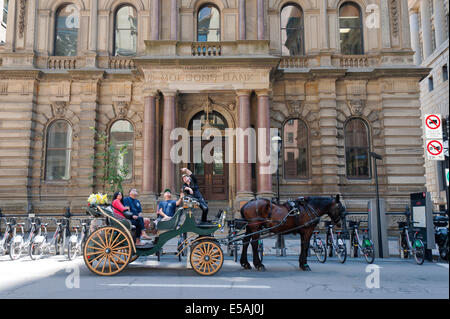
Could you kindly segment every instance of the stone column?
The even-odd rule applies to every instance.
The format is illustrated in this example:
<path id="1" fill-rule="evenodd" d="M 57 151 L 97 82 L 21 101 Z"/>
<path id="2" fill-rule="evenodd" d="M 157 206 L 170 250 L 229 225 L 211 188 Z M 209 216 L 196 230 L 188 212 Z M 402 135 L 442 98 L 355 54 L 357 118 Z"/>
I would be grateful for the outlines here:
<path id="1" fill-rule="evenodd" d="M 335 194 L 339 193 L 339 162 L 337 144 L 337 114 L 336 91 L 336 78 L 328 78 L 327 77 L 317 79 L 318 83 L 319 113 L 320 118 L 319 122 L 320 132 L 320 144 L 321 164 L 322 194 Z"/>
<path id="2" fill-rule="evenodd" d="M 243 146 L 239 141 L 237 138 L 236 149 L 236 156 L 242 153 L 243 162 L 236 164 L 237 170 L 237 197 L 241 199 L 245 199 L 252 198 L 253 196 L 251 188 L 251 164 L 247 162 L 249 158 L 248 149 L 248 141 L 244 141 Z M 238 129 L 247 130 L 250 126 L 250 98 L 251 90 L 238 90 L 237 94 L 239 102 L 238 111 Z"/>
<path id="3" fill-rule="evenodd" d="M 174 41 L 178 40 L 178 0 L 172 0 L 171 5 L 171 32 L 170 39 Z"/>
<path id="4" fill-rule="evenodd" d="M 246 15 L 245 0 L 239 0 L 239 40 L 245 40 L 246 38 Z"/>
<path id="5" fill-rule="evenodd" d="M 144 194 L 156 195 L 156 179 L 155 181 L 156 173 L 156 125 L 157 121 L 156 116 L 156 92 L 149 92 L 149 94 L 144 97 L 144 137 L 143 135 L 144 143 L 143 180 L 142 185 Z"/>
<path id="6" fill-rule="evenodd" d="M 414 57 L 414 61 L 416 65 L 421 65 L 422 61 L 422 54 L 420 44 L 420 32 L 419 27 L 418 14 L 417 10 L 411 10 L 410 13 L 410 20 L 411 36 L 411 40 L 412 50 L 415 52 Z"/>
<path id="7" fill-rule="evenodd" d="M 439 47 L 446 39 L 445 20 L 445 14 L 444 1 L 442 0 L 433 0 L 434 6 L 434 22 L 436 38 L 436 47 Z"/>
<path id="8" fill-rule="evenodd" d="M 381 22 L 381 32 L 382 48 L 390 48 L 391 46 L 390 31 L 390 16 L 389 11 L 388 0 L 381 0 L 381 18 L 380 16 Z"/>
<path id="9" fill-rule="evenodd" d="M 159 22 L 160 16 L 160 0 L 152 0 L 152 4 L 151 23 L 151 40 L 159 40 L 160 36 L 160 20 Z"/>
<path id="10" fill-rule="evenodd" d="M 432 47 L 432 35 L 431 24 L 430 9 L 428 0 L 423 0 L 420 2 L 421 24 L 422 32 L 423 54 L 423 59 L 425 60 L 431 55 L 433 50 Z"/>
<path id="11" fill-rule="evenodd" d="M 167 188 L 171 189 L 172 192 L 174 192 L 175 182 L 175 165 L 171 159 L 170 154 L 174 141 L 170 141 L 170 135 L 173 129 L 175 129 L 176 123 L 176 99 L 177 91 L 163 91 L 164 99 L 163 119 L 162 162 L 162 191 Z"/>
<path id="12" fill-rule="evenodd" d="M 258 147 L 264 148 L 264 150 L 258 150 L 257 190 L 257 197 L 271 198 L 273 197 L 272 188 L 272 174 L 268 174 L 270 171 L 270 162 L 267 163 L 261 162 L 260 153 L 270 156 L 271 141 L 270 138 L 270 115 L 269 90 L 261 90 L 256 92 L 258 103 L 258 113 L 257 117 L 258 133 Z M 265 140 L 262 144 L 263 139 L 262 134 L 265 134 Z"/>
<path id="13" fill-rule="evenodd" d="M 264 0 L 257 0 L 257 30 L 258 40 L 264 40 L 265 35 L 264 32 Z"/>
<path id="14" fill-rule="evenodd" d="M 98 26 L 98 0 L 91 0 L 90 15 L 90 24 L 89 45 L 89 50 L 92 52 L 96 52 L 97 50 Z"/>
<path id="15" fill-rule="evenodd" d="M 406 49 L 412 48 L 411 47 L 411 35 L 410 26 L 408 4 L 408 0 L 401 0 L 401 17 L 402 47 Z"/>
<path id="16" fill-rule="evenodd" d="M 322 37 L 322 48 L 325 49 L 329 49 L 329 45 L 330 41 L 329 39 L 328 14 L 327 15 L 328 0 L 322 0 L 321 6 L 320 9 L 320 15 L 321 25 L 323 26 Z"/>

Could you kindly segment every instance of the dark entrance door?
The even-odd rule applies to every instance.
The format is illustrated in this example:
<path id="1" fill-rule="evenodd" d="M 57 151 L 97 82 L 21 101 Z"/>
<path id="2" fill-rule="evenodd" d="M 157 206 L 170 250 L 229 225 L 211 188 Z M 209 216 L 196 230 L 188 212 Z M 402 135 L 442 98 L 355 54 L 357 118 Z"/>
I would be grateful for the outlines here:
<path id="1" fill-rule="evenodd" d="M 190 162 L 188 166 L 189 168 L 197 178 L 200 190 L 206 200 L 228 200 L 229 186 L 229 166 L 225 161 L 225 137 L 214 137 L 215 141 L 220 140 L 221 147 L 210 148 L 210 154 L 213 160 L 207 163 L 203 161 L 203 155 L 205 146 L 211 143 L 213 137 L 209 140 L 205 140 L 194 143 L 193 137 L 191 137 L 191 155 Z M 219 130 L 223 133 L 227 127 L 227 123 L 225 119 L 219 112 L 213 111 L 202 112 L 198 113 L 192 118 L 188 129 L 192 132 L 201 128 L 201 132 L 207 128 L 213 128 Z"/>
<path id="2" fill-rule="evenodd" d="M 191 138 L 191 160 L 189 166 L 189 168 L 197 178 L 200 190 L 206 200 L 228 200 L 228 173 L 229 165 L 225 161 L 225 138 L 222 138 L 222 147 L 213 149 L 210 154 L 214 160 L 210 163 L 207 163 L 203 161 L 202 153 L 207 152 L 204 148 L 210 141 L 201 141 L 201 151 L 194 149 L 194 144 Z M 199 160 L 201 160 L 201 163 L 194 163 L 194 156 Z"/>

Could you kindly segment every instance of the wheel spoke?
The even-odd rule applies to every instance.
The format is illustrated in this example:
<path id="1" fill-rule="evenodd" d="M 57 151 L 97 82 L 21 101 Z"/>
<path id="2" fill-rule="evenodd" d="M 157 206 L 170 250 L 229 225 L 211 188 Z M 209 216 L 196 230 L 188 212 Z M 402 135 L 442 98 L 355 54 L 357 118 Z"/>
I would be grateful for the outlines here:
<path id="1" fill-rule="evenodd" d="M 123 239 L 123 240 L 111 247 L 111 249 L 114 249 L 115 248 L 122 243 L 128 239 L 126 238 Z"/>
<path id="2" fill-rule="evenodd" d="M 99 243 L 95 240 L 92 238 L 91 240 L 96 244 L 102 249 L 105 249 L 105 246 Z"/>
<path id="3" fill-rule="evenodd" d="M 92 265 L 93 263 L 94 262 L 106 254 L 103 254 L 105 253 L 101 254 L 95 258 L 89 261 Z"/>
<path id="4" fill-rule="evenodd" d="M 94 269 L 97 270 L 98 267 L 106 257 L 106 255 L 103 255 L 102 259 L 97 263 Z"/>
<path id="5" fill-rule="evenodd" d="M 103 240 L 100 235 L 100 231 L 99 233 L 98 231 L 97 236 L 103 244 L 103 247 L 106 247 L 107 246 Z"/>

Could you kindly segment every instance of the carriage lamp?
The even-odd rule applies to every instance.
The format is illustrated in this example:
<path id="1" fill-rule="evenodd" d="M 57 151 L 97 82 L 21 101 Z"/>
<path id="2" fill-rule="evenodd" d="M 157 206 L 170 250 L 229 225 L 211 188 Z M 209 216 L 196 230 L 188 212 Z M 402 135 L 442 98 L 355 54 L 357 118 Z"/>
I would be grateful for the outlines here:
<path id="1" fill-rule="evenodd" d="M 272 147 L 275 152 L 277 152 L 277 203 L 281 202 L 280 201 L 280 190 L 279 171 L 279 161 L 282 148 L 282 139 L 281 137 L 277 135 L 272 138 Z"/>

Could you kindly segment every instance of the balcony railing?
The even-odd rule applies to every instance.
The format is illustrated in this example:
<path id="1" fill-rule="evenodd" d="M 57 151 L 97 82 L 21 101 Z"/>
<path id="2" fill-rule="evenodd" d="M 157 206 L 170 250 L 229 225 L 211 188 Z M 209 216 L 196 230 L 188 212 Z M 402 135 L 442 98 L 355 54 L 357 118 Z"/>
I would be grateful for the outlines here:
<path id="1" fill-rule="evenodd" d="M 338 66 L 348 68 L 360 68 L 369 67 L 369 60 L 367 56 L 361 55 L 341 55 L 343 56 L 339 56 L 333 57 L 338 60 Z"/>
<path id="2" fill-rule="evenodd" d="M 192 44 L 191 50 L 192 52 L 192 56 L 221 56 L 222 54 L 222 44 L 219 42 L 195 42 L 193 43 Z"/>
<path id="3" fill-rule="evenodd" d="M 296 68 L 307 68 L 308 66 L 308 58 L 306 57 L 282 57 L 280 62 L 280 66 L 279 67 L 283 69 Z"/>
<path id="4" fill-rule="evenodd" d="M 78 67 L 77 62 L 77 57 L 58 57 L 54 56 L 56 57 L 48 57 L 47 64 L 47 69 L 66 70 L 75 69 Z"/>
<path id="5" fill-rule="evenodd" d="M 108 59 L 107 68 L 110 69 L 127 69 L 125 70 L 135 69 L 135 65 L 133 60 L 131 59 L 133 58 L 115 57 L 109 57 Z"/>

